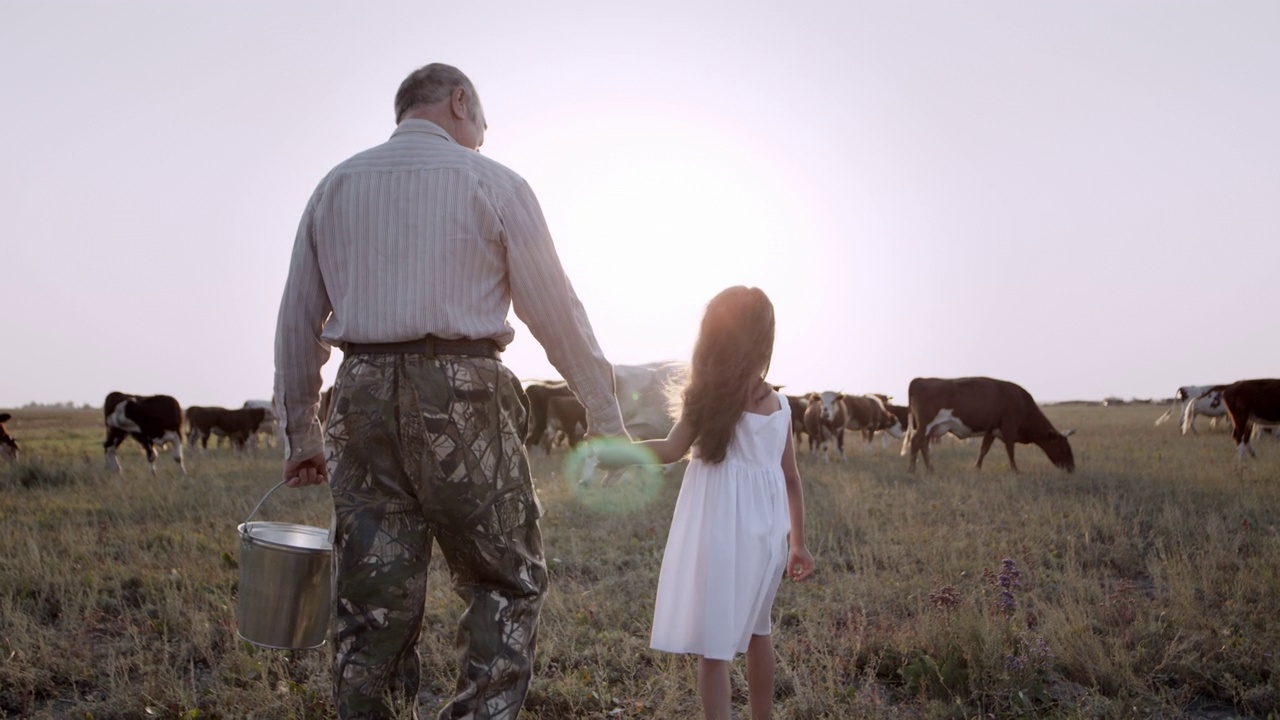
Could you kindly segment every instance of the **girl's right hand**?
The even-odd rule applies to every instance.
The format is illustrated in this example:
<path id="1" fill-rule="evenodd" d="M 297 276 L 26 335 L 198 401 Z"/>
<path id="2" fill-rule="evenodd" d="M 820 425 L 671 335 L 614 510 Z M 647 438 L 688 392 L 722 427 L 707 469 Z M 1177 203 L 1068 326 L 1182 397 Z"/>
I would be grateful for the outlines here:
<path id="1" fill-rule="evenodd" d="M 803 547 L 790 549 L 786 575 L 794 582 L 801 582 L 812 576 L 815 571 L 815 563 L 807 548 Z"/>

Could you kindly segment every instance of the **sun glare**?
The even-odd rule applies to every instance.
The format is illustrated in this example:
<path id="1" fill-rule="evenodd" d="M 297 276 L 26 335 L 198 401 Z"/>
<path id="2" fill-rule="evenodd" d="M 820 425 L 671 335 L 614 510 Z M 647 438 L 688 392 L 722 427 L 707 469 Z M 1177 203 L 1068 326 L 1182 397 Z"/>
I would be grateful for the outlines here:
<path id="1" fill-rule="evenodd" d="M 686 311 L 701 307 L 717 291 L 733 283 L 776 287 L 783 276 L 776 271 L 777 263 L 788 255 L 788 242 L 812 214 L 805 211 L 796 179 L 788 176 L 782 163 L 741 133 L 707 129 L 726 126 L 722 119 L 700 118 L 677 121 L 635 118 L 627 127 L 602 129 L 576 137 L 577 156 L 558 168 L 555 181 L 573 184 L 572 202 L 552 201 L 547 209 L 566 266 L 576 286 L 582 286 L 595 301 L 613 305 L 609 311 L 624 313 L 642 295 L 646 312 Z"/>

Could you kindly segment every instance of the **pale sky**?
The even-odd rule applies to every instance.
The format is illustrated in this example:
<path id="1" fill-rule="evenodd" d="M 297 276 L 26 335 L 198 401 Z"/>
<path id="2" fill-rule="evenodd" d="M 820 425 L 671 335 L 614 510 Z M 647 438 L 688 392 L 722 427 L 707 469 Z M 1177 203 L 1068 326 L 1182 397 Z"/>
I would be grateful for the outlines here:
<path id="1" fill-rule="evenodd" d="M 67 401 L 98 405 L 109 391 L 175 395 L 183 405 L 233 405 L 271 395 L 274 325 L 299 215 L 319 179 L 336 163 L 390 136 L 393 94 L 406 74 L 429 61 L 455 64 L 474 80 L 490 121 L 482 152 L 525 176 L 539 196 L 563 262 L 610 361 L 627 364 L 688 357 L 705 302 L 729 284 L 759 285 L 773 298 L 779 320 L 771 379 L 789 391 L 885 392 L 903 403 L 912 377 L 988 375 L 1020 383 L 1041 401 L 1170 396 L 1178 386 L 1280 376 L 1275 292 L 1280 245 L 1280 3 L 1196 0 L 697 2 L 693 0 L 439 3 L 226 0 L 149 2 L 4 0 L 0 12 L 0 283 L 5 292 L 0 360 L 0 407 Z M 518 335 L 503 359 L 525 379 L 556 377 L 543 350 L 512 315 Z M 342 355 L 337 350 L 324 373 L 331 380 Z"/>

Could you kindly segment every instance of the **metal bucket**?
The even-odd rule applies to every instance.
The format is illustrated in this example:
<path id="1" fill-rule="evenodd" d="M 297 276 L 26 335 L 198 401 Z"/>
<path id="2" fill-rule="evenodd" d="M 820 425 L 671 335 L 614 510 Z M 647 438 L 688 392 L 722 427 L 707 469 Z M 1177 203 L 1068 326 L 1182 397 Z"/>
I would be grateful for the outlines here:
<path id="1" fill-rule="evenodd" d="M 240 536 L 239 637 L 259 646 L 278 649 L 308 649 L 322 646 L 326 640 L 331 609 L 331 576 L 332 546 L 327 529 L 310 526 L 275 522 L 249 522 L 269 495 L 285 483 L 281 482 L 267 492 L 244 523 L 237 526 Z"/>

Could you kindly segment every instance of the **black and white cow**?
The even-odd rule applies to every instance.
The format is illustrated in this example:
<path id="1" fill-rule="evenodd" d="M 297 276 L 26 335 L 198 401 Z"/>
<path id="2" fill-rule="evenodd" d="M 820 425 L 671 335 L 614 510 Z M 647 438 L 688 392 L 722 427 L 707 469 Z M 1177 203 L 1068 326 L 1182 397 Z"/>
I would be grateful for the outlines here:
<path id="1" fill-rule="evenodd" d="M 1185 416 L 1186 409 L 1193 400 L 1216 387 L 1221 387 L 1221 385 L 1201 385 L 1197 386 L 1182 386 L 1177 389 L 1170 406 L 1161 416 L 1156 419 L 1155 424 L 1160 425 L 1174 417 L 1175 412 L 1182 410 L 1180 417 Z M 1185 426 L 1182 434 L 1186 434 Z"/>
<path id="2" fill-rule="evenodd" d="M 1206 416 L 1210 418 L 1210 428 L 1215 427 L 1219 419 L 1227 417 L 1227 409 L 1221 394 L 1222 390 L 1225 386 L 1214 386 L 1198 395 L 1191 397 L 1185 404 L 1182 417 L 1181 430 L 1183 436 L 1189 433 L 1196 434 L 1194 423 L 1197 416 Z"/>
<path id="3" fill-rule="evenodd" d="M 126 437 L 132 436 L 142 445 L 146 453 L 152 475 L 156 474 L 155 464 L 156 454 L 155 446 L 172 445 L 173 458 L 182 472 L 186 473 L 183 459 L 181 434 L 183 418 L 182 410 L 177 400 L 168 395 L 140 396 L 111 392 L 105 399 L 103 408 L 107 434 L 104 444 L 106 469 L 121 472 L 121 467 L 116 456 L 116 451 Z"/>
<path id="4" fill-rule="evenodd" d="M 19 449 L 18 445 L 12 436 L 8 433 L 3 424 L 12 418 L 11 413 L 0 413 L 0 460 L 17 460 L 19 456 Z"/>

